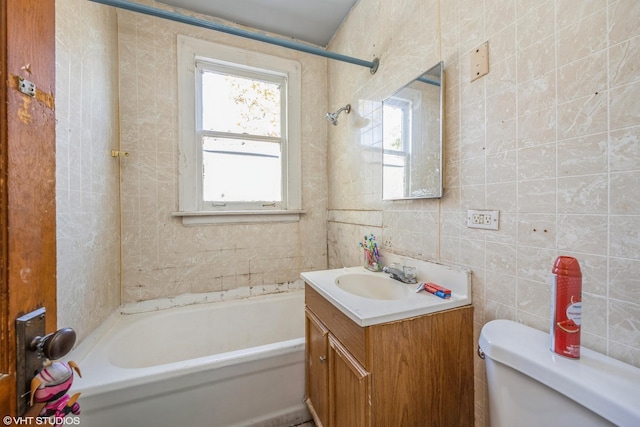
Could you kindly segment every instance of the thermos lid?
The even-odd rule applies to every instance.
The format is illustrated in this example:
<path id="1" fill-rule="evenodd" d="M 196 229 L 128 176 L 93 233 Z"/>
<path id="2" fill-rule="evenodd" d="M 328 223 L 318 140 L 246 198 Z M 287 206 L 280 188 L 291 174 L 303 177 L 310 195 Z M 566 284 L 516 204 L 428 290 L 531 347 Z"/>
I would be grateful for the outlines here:
<path id="1" fill-rule="evenodd" d="M 558 275 L 573 277 L 581 277 L 581 272 L 579 264 L 577 259 L 572 257 L 566 256 L 558 256 L 555 261 L 553 266 L 552 273 Z"/>

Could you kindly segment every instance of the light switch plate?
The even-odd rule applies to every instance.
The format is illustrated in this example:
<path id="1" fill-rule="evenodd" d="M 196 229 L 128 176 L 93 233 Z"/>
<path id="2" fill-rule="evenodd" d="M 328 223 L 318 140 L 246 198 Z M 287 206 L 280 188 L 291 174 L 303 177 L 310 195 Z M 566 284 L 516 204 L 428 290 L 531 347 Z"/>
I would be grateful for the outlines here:
<path id="1" fill-rule="evenodd" d="M 470 72 L 471 82 L 489 73 L 488 46 L 488 41 L 479 46 L 471 52 L 470 67 Z"/>

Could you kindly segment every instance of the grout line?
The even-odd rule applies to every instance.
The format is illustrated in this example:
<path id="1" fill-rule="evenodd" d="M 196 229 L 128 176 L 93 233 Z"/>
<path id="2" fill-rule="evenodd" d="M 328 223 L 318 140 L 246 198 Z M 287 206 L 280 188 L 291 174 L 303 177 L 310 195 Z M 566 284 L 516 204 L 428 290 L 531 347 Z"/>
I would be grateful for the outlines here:
<path id="1" fill-rule="evenodd" d="M 609 34 L 610 22 L 610 4 L 605 5 L 606 22 L 605 26 L 606 36 L 606 63 L 607 83 L 606 87 L 607 97 L 607 125 L 606 129 L 607 139 L 607 225 L 606 240 L 607 244 L 606 251 L 606 287 L 605 296 L 606 300 L 605 319 L 605 354 L 610 356 L 610 338 L 609 334 L 610 328 L 610 274 L 611 256 L 610 252 L 611 232 L 611 158 L 610 153 L 611 135 L 611 115 L 610 111 L 611 99 L 610 51 L 610 38 Z"/>
<path id="2" fill-rule="evenodd" d="M 519 82 L 518 67 L 518 57 L 519 53 L 518 38 L 519 23 L 518 8 L 516 3 L 514 14 L 514 19 L 515 23 L 514 34 L 514 45 L 515 89 L 514 93 L 515 99 L 515 171 L 515 187 L 516 191 L 515 198 L 515 272 L 515 303 L 516 321 L 518 316 L 518 284 L 520 275 L 518 262 L 520 249 L 519 240 L 519 233 L 517 225 L 520 217 L 519 204 L 520 185 L 519 170 L 520 145 L 519 142 L 519 126 L 520 122 L 519 109 L 518 86 Z"/>

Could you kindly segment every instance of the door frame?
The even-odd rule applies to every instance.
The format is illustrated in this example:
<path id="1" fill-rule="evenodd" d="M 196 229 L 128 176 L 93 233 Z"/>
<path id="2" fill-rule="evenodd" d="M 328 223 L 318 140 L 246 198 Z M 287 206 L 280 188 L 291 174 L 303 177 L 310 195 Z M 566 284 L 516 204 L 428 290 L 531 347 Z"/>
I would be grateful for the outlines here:
<path id="1" fill-rule="evenodd" d="M 55 0 L 0 0 L 0 124 L 0 379 L 0 416 L 16 416 L 16 318 L 40 307 L 46 307 L 46 332 L 56 330 L 56 247 L 55 166 Z M 25 95 L 18 88 L 19 77 L 34 83 L 36 87 L 34 96 Z"/>

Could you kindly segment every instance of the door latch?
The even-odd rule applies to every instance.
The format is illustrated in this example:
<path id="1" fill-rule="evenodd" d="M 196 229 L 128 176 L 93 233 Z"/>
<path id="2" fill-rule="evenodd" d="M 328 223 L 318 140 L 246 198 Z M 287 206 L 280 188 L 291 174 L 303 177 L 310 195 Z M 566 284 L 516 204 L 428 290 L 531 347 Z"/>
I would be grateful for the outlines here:
<path id="1" fill-rule="evenodd" d="M 19 317 L 16 321 L 16 379 L 17 401 L 17 415 L 21 416 L 26 412 L 29 407 L 30 384 L 32 379 L 39 371 L 42 367 L 43 361 L 39 352 L 31 350 L 31 343 L 37 337 L 45 336 L 45 330 L 46 312 L 44 307 L 43 307 Z"/>
<path id="2" fill-rule="evenodd" d="M 60 359 L 72 349 L 76 340 L 76 332 L 70 328 L 63 328 L 45 336 L 46 310 L 42 307 L 16 319 L 16 341 L 17 347 L 16 351 L 17 365 L 16 379 L 17 397 L 17 416 L 23 415 L 29 407 L 30 401 L 31 382 L 43 367 L 43 363 L 47 360 L 53 360 Z"/>
<path id="3" fill-rule="evenodd" d="M 18 90 L 22 93 L 27 95 L 31 97 L 35 97 L 36 95 L 36 88 L 35 84 L 21 77 L 18 77 Z"/>

